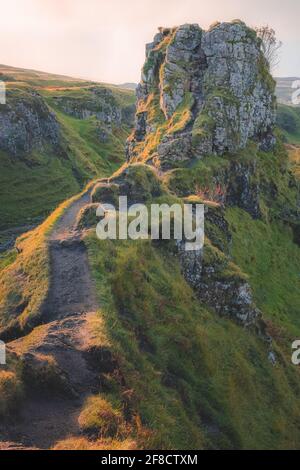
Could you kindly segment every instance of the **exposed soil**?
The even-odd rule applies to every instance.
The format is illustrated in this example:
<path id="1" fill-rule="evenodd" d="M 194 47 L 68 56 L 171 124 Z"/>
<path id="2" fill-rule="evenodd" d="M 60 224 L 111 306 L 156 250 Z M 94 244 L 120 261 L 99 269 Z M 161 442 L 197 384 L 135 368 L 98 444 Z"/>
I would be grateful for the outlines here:
<path id="1" fill-rule="evenodd" d="M 47 390 L 47 384 L 44 388 L 39 384 L 35 387 L 33 382 L 29 388 L 30 394 L 27 398 L 18 417 L 12 422 L 0 424 L 0 449 L 50 448 L 59 440 L 81 434 L 77 421 L 82 406 L 87 396 L 99 391 L 99 373 L 92 369 L 89 363 L 88 352 L 89 338 L 88 319 L 96 314 L 97 306 L 93 283 L 90 274 L 86 250 L 81 238 L 81 233 L 76 230 L 76 218 L 79 211 L 90 199 L 89 191 L 69 207 L 59 221 L 49 240 L 50 246 L 51 280 L 49 294 L 43 309 L 48 322 L 39 327 L 38 336 L 28 349 L 28 337 L 23 337 L 9 343 L 7 348 L 23 361 L 31 374 L 42 369 L 46 357 L 50 356 L 56 360 L 57 380 L 58 386 L 56 390 Z"/>

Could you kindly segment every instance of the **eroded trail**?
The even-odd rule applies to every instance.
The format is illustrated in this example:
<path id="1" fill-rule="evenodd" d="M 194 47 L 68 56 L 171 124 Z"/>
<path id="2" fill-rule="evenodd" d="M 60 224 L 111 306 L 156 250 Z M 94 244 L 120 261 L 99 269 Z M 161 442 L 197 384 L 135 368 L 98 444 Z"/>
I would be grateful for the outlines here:
<path id="1" fill-rule="evenodd" d="M 49 293 L 44 307 L 43 316 L 47 321 L 27 336 L 10 342 L 7 348 L 24 362 L 28 375 L 32 375 L 31 395 L 23 405 L 20 415 L 15 421 L 0 425 L 0 448 L 50 448 L 59 440 L 79 434 L 78 415 L 87 396 L 99 391 L 99 375 L 90 365 L 89 344 L 90 324 L 96 314 L 97 306 L 93 283 L 90 274 L 86 250 L 80 232 L 76 231 L 76 218 L 81 208 L 89 202 L 91 192 L 87 192 L 71 205 L 65 212 L 59 221 L 49 240 L 50 249 L 51 280 Z M 48 385 L 47 369 L 54 368 L 54 391 L 51 390 L 53 379 Z"/>

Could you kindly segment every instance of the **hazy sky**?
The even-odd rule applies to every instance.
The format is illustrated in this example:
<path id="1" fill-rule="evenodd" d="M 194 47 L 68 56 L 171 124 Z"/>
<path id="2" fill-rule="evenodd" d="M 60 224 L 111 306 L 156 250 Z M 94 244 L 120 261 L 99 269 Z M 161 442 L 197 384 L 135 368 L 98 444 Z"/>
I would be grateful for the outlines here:
<path id="1" fill-rule="evenodd" d="M 300 30 L 299 26 L 300 14 L 300 0 L 133 0 L 0 0 L 0 42 L 1 46 L 0 63 L 114 83 L 129 81 L 139 82 L 141 66 L 144 60 L 144 44 L 152 40 L 158 26 L 172 26 L 188 22 L 207 27 L 213 22 L 240 18 L 251 26 L 269 24 L 277 31 L 278 38 L 284 43 L 281 53 L 281 62 L 275 74 L 281 76 L 300 76 Z"/>

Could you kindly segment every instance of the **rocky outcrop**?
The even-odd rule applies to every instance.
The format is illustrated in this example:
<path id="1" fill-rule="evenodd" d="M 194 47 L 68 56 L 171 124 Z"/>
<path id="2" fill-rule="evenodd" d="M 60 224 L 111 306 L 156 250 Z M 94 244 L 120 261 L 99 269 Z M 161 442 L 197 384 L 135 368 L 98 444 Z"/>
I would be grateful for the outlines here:
<path id="1" fill-rule="evenodd" d="M 0 149 L 6 151 L 13 156 L 17 156 L 27 154 L 34 150 L 42 150 L 46 145 L 58 146 L 60 139 L 60 129 L 55 115 L 51 112 L 41 96 L 36 91 L 28 89 L 24 90 L 17 89 L 8 91 L 7 96 L 7 104 L 0 106 Z"/>
<path id="2" fill-rule="evenodd" d="M 134 120 L 134 115 L 135 107 L 130 105 L 123 107 L 118 102 L 111 89 L 98 86 L 90 87 L 79 96 L 70 94 L 54 97 L 54 103 L 67 114 L 78 119 L 87 119 L 91 117 L 94 117 L 109 129 L 113 126 L 117 126 L 119 127 L 123 124 L 132 127 Z"/>
<path id="3" fill-rule="evenodd" d="M 275 112 L 276 102 L 274 94 L 275 84 L 269 72 L 268 64 L 261 49 L 261 41 L 253 30 L 240 21 L 229 23 L 218 23 L 205 32 L 197 25 L 188 24 L 171 29 L 160 29 L 153 42 L 146 47 L 146 61 L 142 71 L 142 78 L 137 90 L 137 109 L 135 130 L 128 140 L 127 149 L 129 160 L 149 160 L 165 168 L 207 155 L 222 155 L 226 153 L 235 153 L 245 148 L 249 141 L 255 141 L 260 149 L 269 150 L 274 144 L 273 128 L 276 120 Z"/>
<path id="4" fill-rule="evenodd" d="M 107 181 L 102 181 L 97 184 L 92 192 L 91 197 L 93 203 L 106 203 L 115 205 L 117 208 L 119 201 L 119 196 L 127 196 L 128 200 L 128 204 L 143 203 L 149 201 L 153 198 L 163 194 L 161 183 L 154 169 L 149 166 L 137 164 L 124 168 L 122 172 L 114 176 Z"/>
<path id="5" fill-rule="evenodd" d="M 219 315 L 231 318 L 235 321 L 244 326 L 256 326 L 260 331 L 261 313 L 255 304 L 251 288 L 246 275 L 230 260 L 230 253 L 231 235 L 226 221 L 220 209 L 212 208 L 206 208 L 206 235 L 210 241 L 206 243 L 202 250 L 189 251 L 185 251 L 184 243 L 178 243 L 178 253 L 183 275 L 187 281 L 195 291 L 200 301 L 208 305 L 216 311 Z"/>

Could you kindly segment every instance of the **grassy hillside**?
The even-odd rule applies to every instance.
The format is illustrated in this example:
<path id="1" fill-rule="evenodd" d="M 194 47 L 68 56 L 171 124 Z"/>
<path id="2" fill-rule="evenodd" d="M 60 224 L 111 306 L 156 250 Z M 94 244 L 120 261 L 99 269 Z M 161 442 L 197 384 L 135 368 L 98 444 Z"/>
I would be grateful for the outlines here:
<path id="1" fill-rule="evenodd" d="M 22 149 L 15 156 L 5 149 L 0 150 L 0 231 L 12 227 L 34 223 L 49 214 L 57 204 L 69 196 L 78 192 L 89 179 L 100 176 L 109 176 L 124 160 L 124 144 L 131 127 L 134 99 L 134 94 L 130 91 L 61 76 L 0 66 L 0 78 L 6 80 L 7 92 L 7 102 L 11 109 L 17 109 L 21 101 L 26 106 L 30 104 L 32 94 L 36 92 L 47 108 L 49 113 L 53 112 L 59 125 L 60 136 L 58 145 L 52 145 L 51 140 L 41 147 L 31 149 L 27 152 Z M 61 104 L 65 100 L 73 100 L 81 110 L 94 99 L 91 89 L 106 93 L 102 102 L 111 101 L 113 106 L 122 111 L 122 121 L 103 124 L 103 118 L 95 115 L 74 117 L 67 113 Z M 0 117 L 4 116 L 7 107 L 3 104 L 0 108 Z M 22 125 L 23 115 L 21 110 L 20 118 L 20 126 Z M 110 109 L 104 108 L 104 116 Z M 26 130 L 30 136 L 30 124 Z M 56 99 L 61 99 L 58 106 Z"/>

